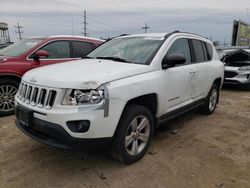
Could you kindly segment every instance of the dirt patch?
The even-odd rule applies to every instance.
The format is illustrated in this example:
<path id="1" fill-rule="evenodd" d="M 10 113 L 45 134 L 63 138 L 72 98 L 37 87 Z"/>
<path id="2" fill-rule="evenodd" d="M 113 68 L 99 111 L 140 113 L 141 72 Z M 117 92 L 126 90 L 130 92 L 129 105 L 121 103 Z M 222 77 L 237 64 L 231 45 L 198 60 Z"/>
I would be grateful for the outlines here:
<path id="1" fill-rule="evenodd" d="M 196 110 L 175 119 L 167 123 L 158 130 L 154 137 L 153 142 L 148 154 L 140 161 L 132 165 L 127 165 L 121 164 L 112 159 L 106 151 L 98 151 L 92 152 L 61 150 L 46 146 L 39 143 L 22 134 L 15 126 L 15 116 L 0 118 L 0 187 L 25 187 L 66 187 L 171 187 L 196 187 L 200 188 L 223 187 L 236 188 L 240 187 L 244 188 L 250 187 L 250 91 L 230 90 L 222 90 L 220 103 L 214 114 L 210 116 L 203 116 Z"/>

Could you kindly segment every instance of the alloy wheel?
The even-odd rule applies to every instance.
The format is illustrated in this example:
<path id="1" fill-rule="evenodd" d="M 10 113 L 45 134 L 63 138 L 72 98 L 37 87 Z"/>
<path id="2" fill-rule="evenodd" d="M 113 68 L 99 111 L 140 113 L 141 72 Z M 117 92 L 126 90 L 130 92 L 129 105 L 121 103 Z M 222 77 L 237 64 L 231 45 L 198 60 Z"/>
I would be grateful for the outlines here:
<path id="1" fill-rule="evenodd" d="M 213 89 L 210 96 L 209 103 L 209 110 L 212 111 L 215 109 L 217 103 L 218 93 L 216 89 Z"/>
<path id="2" fill-rule="evenodd" d="M 138 115 L 140 116 L 136 116 L 130 123 L 127 129 L 125 139 L 125 144 L 126 150 L 130 155 L 134 156 L 139 154 L 146 146 L 149 140 L 150 132 L 150 123 L 147 117 L 143 115 Z"/>
<path id="3" fill-rule="evenodd" d="M 9 85 L 3 85 L 1 86 L 0 87 L 0 111 L 5 112 L 9 112 L 13 110 L 14 108 L 14 101 L 15 95 L 17 92 L 17 88 L 13 86 Z"/>

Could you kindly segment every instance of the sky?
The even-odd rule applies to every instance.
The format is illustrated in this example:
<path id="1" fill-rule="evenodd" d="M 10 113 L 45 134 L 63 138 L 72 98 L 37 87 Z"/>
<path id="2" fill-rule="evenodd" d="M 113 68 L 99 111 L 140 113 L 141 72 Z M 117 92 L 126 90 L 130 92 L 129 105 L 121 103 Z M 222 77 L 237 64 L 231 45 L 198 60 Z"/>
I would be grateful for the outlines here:
<path id="1" fill-rule="evenodd" d="M 18 35 L 15 31 L 15 26 L 17 22 L 21 25 L 24 37 L 37 36 L 64 35 L 82 35 L 83 29 L 83 11 L 87 10 L 87 31 L 89 36 L 98 38 L 103 37 L 110 37 L 125 34 L 144 33 L 143 27 L 146 22 L 150 27 L 148 32 L 170 32 L 176 30 L 191 32 L 199 34 L 212 39 L 213 41 L 217 41 L 231 43 L 232 28 L 233 20 L 243 20 L 250 23 L 250 0 L 158 0 L 45 0 L 41 1 L 29 0 L 0 0 L 0 22 L 4 22 L 8 23 L 12 42 L 17 40 Z"/>

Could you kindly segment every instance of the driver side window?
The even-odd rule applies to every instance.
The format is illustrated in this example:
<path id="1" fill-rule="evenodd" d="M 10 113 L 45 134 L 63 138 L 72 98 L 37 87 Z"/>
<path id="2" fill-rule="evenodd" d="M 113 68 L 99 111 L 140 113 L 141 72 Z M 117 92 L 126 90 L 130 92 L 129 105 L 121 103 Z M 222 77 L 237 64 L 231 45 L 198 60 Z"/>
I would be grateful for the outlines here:
<path id="1" fill-rule="evenodd" d="M 52 42 L 41 48 L 40 50 L 44 50 L 48 52 L 49 54 L 50 55 L 46 58 L 42 58 L 45 59 L 51 59 L 66 58 L 70 58 L 70 46 L 68 41 L 54 41 L 56 42 Z"/>
<path id="2" fill-rule="evenodd" d="M 190 64 L 191 62 L 191 56 L 190 51 L 189 44 L 187 39 L 181 38 L 183 39 L 178 39 L 174 42 L 170 48 L 167 53 L 167 55 L 176 54 L 181 54 L 186 57 L 186 61 L 185 64 Z"/>

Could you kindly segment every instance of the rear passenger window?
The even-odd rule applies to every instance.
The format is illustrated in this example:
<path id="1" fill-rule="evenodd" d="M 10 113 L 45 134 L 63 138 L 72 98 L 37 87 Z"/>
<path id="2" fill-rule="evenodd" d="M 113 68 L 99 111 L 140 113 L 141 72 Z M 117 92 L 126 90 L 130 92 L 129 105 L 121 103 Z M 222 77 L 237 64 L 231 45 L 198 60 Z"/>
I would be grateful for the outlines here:
<path id="1" fill-rule="evenodd" d="M 187 39 L 177 39 L 172 45 L 169 50 L 168 49 L 167 55 L 176 54 L 181 54 L 185 56 L 186 57 L 186 61 L 185 64 L 187 64 L 191 63 L 191 56 L 190 51 L 189 44 Z"/>
<path id="2" fill-rule="evenodd" d="M 213 54 L 213 48 L 211 44 L 207 43 L 205 43 L 207 50 L 208 61 L 212 60 Z"/>
<path id="3" fill-rule="evenodd" d="M 72 41 L 73 47 L 73 57 L 84 57 L 95 48 L 94 44 L 87 42 L 76 41 Z"/>
<path id="4" fill-rule="evenodd" d="M 203 51 L 202 42 L 198 40 L 192 40 L 193 48 L 194 50 L 195 62 L 199 63 L 201 62 L 205 62 L 205 56 Z"/>

